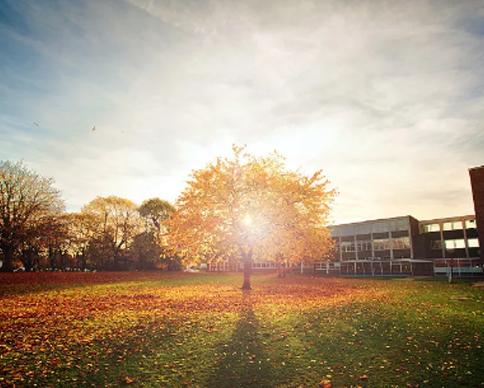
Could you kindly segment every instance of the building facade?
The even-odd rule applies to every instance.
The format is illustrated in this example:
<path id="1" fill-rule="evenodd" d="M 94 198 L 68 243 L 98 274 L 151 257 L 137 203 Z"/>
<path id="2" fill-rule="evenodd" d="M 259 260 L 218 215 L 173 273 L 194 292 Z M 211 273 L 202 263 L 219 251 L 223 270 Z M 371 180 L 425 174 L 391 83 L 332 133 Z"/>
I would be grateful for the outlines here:
<path id="1" fill-rule="evenodd" d="M 415 257 L 416 245 L 415 238 L 418 234 L 418 221 L 410 216 L 374 220 L 333 226 L 332 236 L 334 240 L 334 260 L 340 263 L 341 275 L 401 275 L 406 276 L 431 274 L 432 268 L 432 261 Z"/>
<path id="2" fill-rule="evenodd" d="M 396 276 L 417 276 L 446 275 L 451 271 L 456 276 L 482 276 L 482 266 L 480 266 L 480 254 L 478 237 L 475 216 L 468 216 L 456 217 L 433 220 L 419 221 L 411 216 L 399 217 L 332 226 L 332 235 L 334 243 L 334 254 L 333 261 L 339 264 L 341 275 L 350 276 L 360 276 L 364 275 L 381 276 L 389 275 Z"/>

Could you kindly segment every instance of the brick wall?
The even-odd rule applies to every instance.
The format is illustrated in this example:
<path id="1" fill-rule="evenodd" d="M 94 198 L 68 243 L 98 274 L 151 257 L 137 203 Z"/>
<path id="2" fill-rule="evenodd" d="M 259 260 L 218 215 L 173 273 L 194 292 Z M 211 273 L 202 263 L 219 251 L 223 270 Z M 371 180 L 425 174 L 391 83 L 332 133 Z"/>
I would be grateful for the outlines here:
<path id="1" fill-rule="evenodd" d="M 481 167 L 476 167 L 469 170 L 474 203 L 476 219 L 477 226 L 479 238 L 480 254 L 481 262 L 484 263 L 484 166 L 479 166 Z"/>

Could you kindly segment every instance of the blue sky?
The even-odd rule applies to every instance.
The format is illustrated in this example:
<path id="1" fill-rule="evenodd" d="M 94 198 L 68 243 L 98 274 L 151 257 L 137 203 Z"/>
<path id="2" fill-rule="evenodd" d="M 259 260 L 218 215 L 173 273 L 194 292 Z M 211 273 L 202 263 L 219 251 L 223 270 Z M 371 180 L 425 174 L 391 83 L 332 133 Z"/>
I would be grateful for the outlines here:
<path id="1" fill-rule="evenodd" d="M 411 214 L 421 220 L 474 213 L 467 168 L 484 164 L 484 3 L 480 1 L 446 1 L 310 0 L 254 1 L 190 0 L 68 1 L 0 0 L 0 159 L 21 160 L 44 176 L 53 177 L 70 211 L 77 211 L 96 196 L 117 195 L 138 202 L 156 196 L 173 202 L 185 186 L 190 171 L 231 153 L 231 144 L 247 144 L 249 152 L 263 156 L 275 149 L 287 158 L 288 167 L 310 174 L 321 169 L 340 193 L 334 205 L 333 221 L 339 223 Z"/>

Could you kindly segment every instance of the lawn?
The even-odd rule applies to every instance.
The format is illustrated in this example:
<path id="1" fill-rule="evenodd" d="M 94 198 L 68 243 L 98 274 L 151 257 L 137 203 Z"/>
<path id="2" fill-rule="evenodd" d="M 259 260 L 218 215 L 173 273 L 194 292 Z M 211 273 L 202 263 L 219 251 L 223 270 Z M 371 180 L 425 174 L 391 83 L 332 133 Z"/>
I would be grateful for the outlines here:
<path id="1" fill-rule="evenodd" d="M 294 276 L 279 280 L 275 275 L 253 275 L 253 290 L 245 293 L 240 290 L 242 274 L 130 273 L 17 273 L 0 275 L 0 387 L 277 387 L 281 388 L 320 387 L 484 387 L 484 288 L 471 286 L 471 282 L 446 283 L 443 279 L 331 279 Z"/>

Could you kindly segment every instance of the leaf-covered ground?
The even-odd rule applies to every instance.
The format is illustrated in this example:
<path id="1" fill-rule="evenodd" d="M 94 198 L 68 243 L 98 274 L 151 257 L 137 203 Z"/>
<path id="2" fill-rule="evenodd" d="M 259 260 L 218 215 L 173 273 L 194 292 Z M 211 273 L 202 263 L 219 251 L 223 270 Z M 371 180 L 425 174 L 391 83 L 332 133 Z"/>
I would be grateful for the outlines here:
<path id="1" fill-rule="evenodd" d="M 0 387 L 281 387 L 450 387 L 484 387 L 484 288 L 472 287 L 470 281 L 451 284 L 433 279 L 411 280 L 381 279 L 327 279 L 292 276 L 286 279 L 277 279 L 275 275 L 253 276 L 253 290 L 247 293 L 241 291 L 242 278 L 240 274 L 126 273 L 50 273 L 20 274 L 0 274 Z"/>

